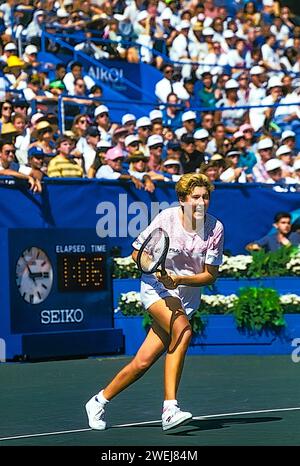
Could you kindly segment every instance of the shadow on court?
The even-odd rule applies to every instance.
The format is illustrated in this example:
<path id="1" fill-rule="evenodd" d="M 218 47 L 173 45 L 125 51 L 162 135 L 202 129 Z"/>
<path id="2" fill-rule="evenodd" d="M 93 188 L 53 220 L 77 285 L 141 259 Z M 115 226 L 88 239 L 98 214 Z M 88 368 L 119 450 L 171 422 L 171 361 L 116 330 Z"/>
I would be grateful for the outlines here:
<path id="1" fill-rule="evenodd" d="M 249 424 L 265 423 L 270 422 L 281 421 L 284 419 L 281 417 L 269 416 L 267 417 L 241 418 L 227 418 L 222 419 L 196 420 L 196 419 L 191 421 L 187 424 L 181 427 L 165 432 L 164 431 L 164 435 L 185 436 L 198 431 L 205 431 L 228 428 L 238 424 L 244 425 Z M 139 430 L 157 428 L 161 430 L 161 424 L 154 425 L 144 424 L 139 425 L 135 425 L 134 428 Z M 113 426 L 110 428 L 117 429 L 122 429 L 125 427 Z M 183 430 L 179 431 L 181 429 L 185 429 Z M 134 427 L 129 426 L 130 428 Z"/>
<path id="2" fill-rule="evenodd" d="M 236 424 L 251 424 L 271 422 L 277 421 L 281 421 L 283 417 L 273 417 L 266 417 L 244 418 L 230 418 L 214 420 L 193 420 L 186 425 L 186 430 L 183 432 L 174 432 L 170 431 L 167 435 L 183 436 L 192 434 L 198 431 L 205 431 L 218 429 L 222 429 L 230 427 Z"/>

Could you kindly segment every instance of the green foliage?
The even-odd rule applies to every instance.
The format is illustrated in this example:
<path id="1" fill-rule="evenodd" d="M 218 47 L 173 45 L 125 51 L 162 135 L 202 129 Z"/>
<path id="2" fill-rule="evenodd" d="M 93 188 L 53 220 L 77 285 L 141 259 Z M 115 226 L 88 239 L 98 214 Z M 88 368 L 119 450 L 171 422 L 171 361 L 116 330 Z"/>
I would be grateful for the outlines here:
<path id="1" fill-rule="evenodd" d="M 250 254 L 245 255 L 227 256 L 223 256 L 223 263 L 220 267 L 219 273 L 219 277 L 234 278 L 255 278 L 281 276 L 300 276 L 300 248 L 292 246 L 280 247 L 277 251 L 271 252 L 266 252 L 263 250 L 255 251 Z M 112 274 L 112 278 L 140 278 L 141 274 L 131 256 L 126 257 L 115 257 L 113 261 Z"/>
<path id="2" fill-rule="evenodd" d="M 204 331 L 207 324 L 208 319 L 208 315 L 206 311 L 198 309 L 193 315 L 190 321 L 190 322 L 192 329 L 193 334 L 202 334 Z"/>
<path id="3" fill-rule="evenodd" d="M 125 278 L 140 278 L 141 274 L 136 264 L 130 256 L 122 258 L 118 257 L 114 258 L 112 266 L 112 278 L 116 278 L 120 279 Z"/>
<path id="4" fill-rule="evenodd" d="M 194 314 L 190 322 L 194 334 L 202 334 L 205 328 L 210 314 L 233 314 L 238 328 L 246 329 L 252 331 L 260 331 L 264 329 L 280 330 L 285 324 L 284 313 L 300 313 L 300 296 L 293 294 L 279 295 L 275 289 L 268 288 L 244 287 L 239 290 L 238 295 L 233 294 L 228 296 L 220 295 L 202 295 L 201 303 L 199 308 Z M 152 325 L 152 318 L 144 309 L 140 300 L 140 294 L 136 292 L 121 293 L 118 310 L 125 316 L 143 316 L 143 326 L 146 330 Z"/>
<path id="5" fill-rule="evenodd" d="M 149 313 L 144 311 L 142 324 L 145 329 L 147 330 L 151 327 L 153 319 L 152 318 Z"/>
<path id="6" fill-rule="evenodd" d="M 190 321 L 190 322 L 192 329 L 193 334 L 202 334 L 207 324 L 207 315 L 205 312 L 198 310 L 192 317 Z M 153 319 L 152 318 L 148 312 L 144 312 L 143 317 L 142 325 L 146 330 L 149 329 L 152 324 Z"/>
<path id="7" fill-rule="evenodd" d="M 251 253 L 252 257 L 252 263 L 250 263 L 244 276 L 251 278 L 265 277 L 282 276 L 286 276 L 290 274 L 287 268 L 287 264 L 297 249 L 293 246 L 288 246 L 280 248 L 276 251 L 272 252 L 266 252 L 263 250 L 258 251 L 254 251 Z"/>
<path id="8" fill-rule="evenodd" d="M 118 311 L 119 311 L 125 316 L 143 316 L 145 311 L 143 306 L 140 300 L 140 294 L 136 292 L 130 291 L 132 292 L 122 293 L 120 296 L 118 304 Z"/>
<path id="9" fill-rule="evenodd" d="M 240 289 L 238 294 L 238 298 L 233 305 L 233 309 L 232 309 L 236 322 L 238 328 L 244 328 L 253 331 L 260 331 L 263 329 L 270 329 L 275 330 L 285 325 L 282 306 L 280 302 L 279 294 L 274 289 L 266 288 L 245 287 Z"/>

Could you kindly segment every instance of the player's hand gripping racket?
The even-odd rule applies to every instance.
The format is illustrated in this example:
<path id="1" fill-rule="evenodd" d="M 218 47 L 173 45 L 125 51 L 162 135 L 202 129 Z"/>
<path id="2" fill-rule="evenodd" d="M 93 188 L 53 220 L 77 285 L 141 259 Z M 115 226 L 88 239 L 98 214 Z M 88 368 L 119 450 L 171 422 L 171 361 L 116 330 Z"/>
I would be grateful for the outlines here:
<path id="1" fill-rule="evenodd" d="M 147 274 L 151 274 L 159 270 L 160 270 L 162 275 L 166 275 L 165 263 L 169 247 L 169 237 L 167 233 L 161 228 L 155 228 L 150 234 L 143 243 L 139 251 L 137 257 L 137 266 L 143 273 Z"/>

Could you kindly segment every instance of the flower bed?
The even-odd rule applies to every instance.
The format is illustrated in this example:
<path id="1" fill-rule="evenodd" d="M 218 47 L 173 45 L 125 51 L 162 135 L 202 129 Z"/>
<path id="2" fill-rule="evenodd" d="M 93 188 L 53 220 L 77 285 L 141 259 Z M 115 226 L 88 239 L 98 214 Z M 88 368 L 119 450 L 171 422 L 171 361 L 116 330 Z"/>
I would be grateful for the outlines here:
<path id="1" fill-rule="evenodd" d="M 223 256 L 223 263 L 219 269 L 219 278 L 248 279 L 260 279 L 263 277 L 300 277 L 300 248 L 290 247 L 283 247 L 277 251 L 267 253 L 263 251 L 254 252 L 250 255 Z M 121 258 L 114 258 L 113 278 L 140 278 L 140 273 L 131 257 L 131 256 Z"/>
<path id="2" fill-rule="evenodd" d="M 202 295 L 201 307 L 194 315 L 191 321 L 193 332 L 193 338 L 189 350 L 189 354 L 287 354 L 292 351 L 291 342 L 300 335 L 300 296 L 295 294 L 287 294 L 280 296 L 275 290 L 267 289 L 246 288 L 237 295 Z M 115 311 L 115 327 L 122 329 L 125 339 L 125 354 L 134 355 L 147 334 L 147 327 L 150 323 L 148 314 L 145 313 L 140 301 L 140 293 L 135 291 L 120 294 L 119 304 Z"/>

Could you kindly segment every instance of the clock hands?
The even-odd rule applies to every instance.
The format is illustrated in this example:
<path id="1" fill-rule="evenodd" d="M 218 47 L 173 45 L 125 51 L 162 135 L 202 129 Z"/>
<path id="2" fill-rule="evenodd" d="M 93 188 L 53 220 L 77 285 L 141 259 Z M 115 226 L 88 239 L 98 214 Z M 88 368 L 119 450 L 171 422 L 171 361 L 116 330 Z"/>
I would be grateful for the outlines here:
<path id="1" fill-rule="evenodd" d="M 34 273 L 31 273 L 31 278 L 35 279 L 36 278 L 48 278 L 49 276 L 49 272 L 38 272 Z"/>
<path id="2" fill-rule="evenodd" d="M 35 279 L 35 275 L 31 270 L 29 266 L 27 261 L 26 261 L 24 256 L 22 256 L 25 263 L 26 267 L 28 270 L 29 274 L 29 278 L 33 280 L 34 283 L 36 283 Z"/>

